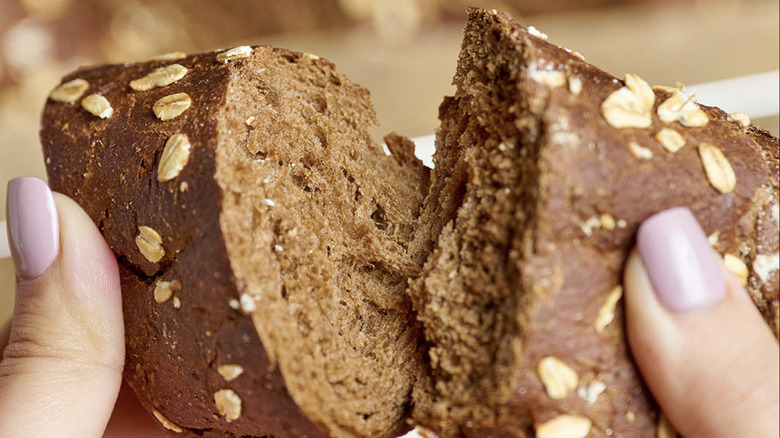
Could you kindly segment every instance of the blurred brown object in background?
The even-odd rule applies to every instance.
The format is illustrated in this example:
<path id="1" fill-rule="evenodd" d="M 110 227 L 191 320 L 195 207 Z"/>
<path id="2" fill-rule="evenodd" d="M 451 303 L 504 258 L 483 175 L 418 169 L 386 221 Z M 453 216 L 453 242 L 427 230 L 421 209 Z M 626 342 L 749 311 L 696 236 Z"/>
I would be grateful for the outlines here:
<path id="1" fill-rule="evenodd" d="M 216 48 L 234 41 L 274 33 L 346 27 L 355 23 L 343 13 L 337 0 L 287 0 L 283 2 L 268 0 L 237 0 L 223 1 L 201 0 L 130 0 L 4 0 L 0 5 L 0 88 L 26 83 L 30 77 L 49 69 L 57 70 L 57 77 L 81 64 L 141 60 L 167 51 L 178 50 L 190 52 Z"/>
<path id="2" fill-rule="evenodd" d="M 358 27 L 390 45 L 411 43 L 422 28 L 445 22 L 459 26 L 465 21 L 465 6 L 503 9 L 518 17 L 541 12 L 567 11 L 599 6 L 645 3 L 652 0 L 287 0 L 283 2 L 270 0 L 3 0 L 0 4 L 0 125 L 7 124 L 23 111 L 38 115 L 44 94 L 64 74 L 82 65 L 138 61 L 171 51 L 192 53 L 225 47 L 239 41 L 245 41 L 268 35 L 289 34 L 303 35 L 327 29 L 346 29 Z"/>
<path id="3" fill-rule="evenodd" d="M 237 41 L 271 34 L 351 27 L 358 24 L 370 25 L 383 39 L 409 41 L 423 24 L 444 21 L 463 23 L 465 16 L 465 6 L 474 6 L 504 10 L 516 16 L 539 13 L 632 3 L 642 3 L 650 0 L 311 0 L 223 0 L 4 0 L 0 5 L 0 89 L 35 81 L 35 77 L 50 69 L 57 70 L 57 77 L 81 64 L 142 60 L 164 52 L 176 50 L 191 52 L 214 49 Z"/>

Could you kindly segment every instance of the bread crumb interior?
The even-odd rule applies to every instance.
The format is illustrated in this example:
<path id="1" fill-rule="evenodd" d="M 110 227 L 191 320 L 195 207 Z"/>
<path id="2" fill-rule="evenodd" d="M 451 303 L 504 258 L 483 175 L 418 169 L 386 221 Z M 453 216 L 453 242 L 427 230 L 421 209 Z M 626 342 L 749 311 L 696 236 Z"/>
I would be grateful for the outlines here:
<path id="1" fill-rule="evenodd" d="M 224 194 L 221 226 L 244 310 L 250 313 L 270 358 L 280 369 L 293 399 L 314 422 L 324 425 L 336 437 L 367 436 L 391 436 L 406 426 L 403 420 L 410 410 L 412 386 L 419 372 L 418 335 L 405 290 L 408 278 L 419 271 L 406 252 L 423 194 L 413 174 L 384 153 L 366 132 L 375 121 L 367 90 L 348 82 L 325 60 L 259 47 L 253 56 L 239 62 L 250 62 L 250 68 L 236 69 L 219 123 L 220 139 L 217 155 L 217 179 Z"/>
<path id="2" fill-rule="evenodd" d="M 426 200 L 420 219 L 421 227 L 412 245 L 413 250 L 422 257 L 432 250 L 419 279 L 415 280 L 409 290 L 429 343 L 430 378 L 415 389 L 415 420 L 452 436 L 469 435 L 469 430 L 488 430 L 498 422 L 502 405 L 512 396 L 516 359 L 522 349 L 524 308 L 528 303 L 523 303 L 521 267 L 530 241 L 537 195 L 539 120 L 528 107 L 524 94 L 526 66 L 523 59 L 522 42 L 490 30 L 490 16 L 482 20 L 470 20 L 467 26 L 455 81 L 457 95 L 446 99 L 440 108 L 441 129 L 438 133 L 431 193 Z"/>

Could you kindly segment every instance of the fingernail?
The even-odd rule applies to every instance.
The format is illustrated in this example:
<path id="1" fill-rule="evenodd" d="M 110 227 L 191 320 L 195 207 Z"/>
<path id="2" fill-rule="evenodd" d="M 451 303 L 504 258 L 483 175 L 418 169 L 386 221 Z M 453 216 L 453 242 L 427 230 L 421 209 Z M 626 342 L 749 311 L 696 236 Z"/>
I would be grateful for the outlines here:
<path id="1" fill-rule="evenodd" d="M 9 240 L 11 244 L 11 251 L 17 274 L 23 278 L 34 278 L 45 272 L 57 257 L 59 249 L 59 228 L 56 209 L 52 194 L 46 183 L 37 178 L 29 177 L 22 177 L 9 180 L 7 199 L 7 228 Z"/>
<path id="2" fill-rule="evenodd" d="M 725 295 L 725 284 L 714 254 L 703 230 L 689 209 L 678 207 L 654 215 L 640 225 L 637 236 L 637 246 L 640 257 L 647 271 L 659 301 L 666 307 L 675 312 L 688 312 L 706 308 L 721 300 Z"/>

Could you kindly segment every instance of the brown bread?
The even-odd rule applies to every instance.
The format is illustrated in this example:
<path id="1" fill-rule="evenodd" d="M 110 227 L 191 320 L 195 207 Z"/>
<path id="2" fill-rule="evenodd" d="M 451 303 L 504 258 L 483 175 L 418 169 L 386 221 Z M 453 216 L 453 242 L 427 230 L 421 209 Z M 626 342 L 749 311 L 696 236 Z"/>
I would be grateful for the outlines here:
<path id="1" fill-rule="evenodd" d="M 98 225 L 120 261 L 127 342 L 126 377 L 144 404 L 168 429 L 210 436 L 390 436 L 408 426 L 404 421 L 410 408 L 412 385 L 419 370 L 417 330 L 411 321 L 409 299 L 404 293 L 408 278 L 419 271 L 405 250 L 426 188 L 427 170 L 413 158 L 410 141 L 392 135 L 387 141 L 395 156 L 387 156 L 366 132 L 375 119 L 368 92 L 335 71 L 332 64 L 315 56 L 266 47 L 243 47 L 232 51 L 188 56 L 182 59 L 100 67 L 71 74 L 62 81 L 72 85 L 55 90 L 44 109 L 42 139 L 51 188 L 76 199 Z"/>
<path id="2" fill-rule="evenodd" d="M 778 336 L 778 139 L 718 109 L 690 103 L 677 111 L 686 98 L 666 109 L 665 101 L 680 91 L 667 88 L 654 90 L 637 76 L 627 76 L 630 88 L 615 94 L 625 83 L 583 61 L 577 54 L 548 43 L 544 35 L 526 30 L 505 14 L 471 8 L 455 77 L 456 93 L 442 102 L 431 190 L 425 201 L 412 251 L 418 261 L 426 260 L 424 270 L 409 290 L 429 345 L 430 377 L 416 390 L 414 420 L 445 436 L 531 437 L 544 425 L 561 428 L 553 436 L 614 436 L 655 437 L 656 408 L 629 356 L 624 331 L 621 294 L 622 268 L 639 223 L 654 213 L 677 205 L 691 208 L 721 255 L 734 255 L 755 303 Z M 718 149 L 729 164 L 709 167 L 719 160 Z M 684 115 L 681 121 L 662 121 L 659 114 L 668 119 Z M 729 177 L 725 167 L 733 168 L 736 184 Z M 671 152 L 681 138 L 685 143 L 678 151 Z"/>

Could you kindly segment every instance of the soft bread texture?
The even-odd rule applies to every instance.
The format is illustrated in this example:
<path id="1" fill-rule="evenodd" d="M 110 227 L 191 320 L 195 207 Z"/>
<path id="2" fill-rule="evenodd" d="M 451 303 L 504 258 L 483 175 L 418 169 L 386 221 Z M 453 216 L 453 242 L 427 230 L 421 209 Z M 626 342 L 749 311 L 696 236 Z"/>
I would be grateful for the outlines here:
<path id="1" fill-rule="evenodd" d="M 778 272 L 761 268 L 762 258 L 778 262 L 778 140 L 755 126 L 744 126 L 717 108 L 701 106 L 708 120 L 697 128 L 660 120 L 656 110 L 676 91 L 644 91 L 655 100 L 647 110 L 647 127 L 616 127 L 603 115 L 602 103 L 625 84 L 537 34 L 530 33 L 505 14 L 471 8 L 455 77 L 456 95 L 445 99 L 440 108 L 441 127 L 437 134 L 431 190 L 424 203 L 412 251 L 416 261 L 425 263 L 421 276 L 412 282 L 410 292 L 428 344 L 429 376 L 416 389 L 414 419 L 442 436 L 502 437 L 561 436 L 655 436 L 657 410 L 630 357 L 626 343 L 620 297 L 623 264 L 639 222 L 659 211 L 679 205 L 691 207 L 719 253 L 735 255 L 749 270 L 746 287 L 777 337 L 778 331 Z M 716 190 L 704 169 L 698 146 L 706 141 L 722 151 L 736 175 L 736 187 L 726 194 Z M 672 154 L 655 136 L 665 127 L 682 135 L 686 145 Z M 639 158 L 632 153 L 632 141 L 653 153 L 651 158 Z"/>
<path id="2" fill-rule="evenodd" d="M 64 82 L 79 78 L 90 84 L 84 94 L 101 93 L 113 107 L 112 116 L 102 120 L 77 104 L 49 101 L 44 111 L 43 143 L 51 187 L 76 199 L 99 226 L 119 260 L 122 275 L 127 344 L 126 377 L 146 407 L 171 430 L 206 436 L 389 437 L 405 429 L 413 384 L 420 369 L 418 330 L 411 316 L 409 298 L 404 293 L 408 278 L 419 272 L 406 250 L 426 187 L 428 171 L 413 157 L 413 143 L 394 135 L 387 138 L 394 155 L 388 157 L 366 131 L 376 121 L 368 92 L 334 71 L 334 65 L 314 56 L 265 47 L 244 48 L 231 52 L 196 55 L 177 60 L 102 67 L 72 74 Z M 188 70 L 180 80 L 141 92 L 137 79 L 175 62 Z M 176 93 L 188 93 L 192 105 L 171 120 L 160 121 L 152 110 L 156 101 Z M 163 158 L 165 146 L 173 134 L 186 134 L 191 146 L 188 154 L 182 146 Z M 164 255 L 156 261 L 155 233 Z"/>

